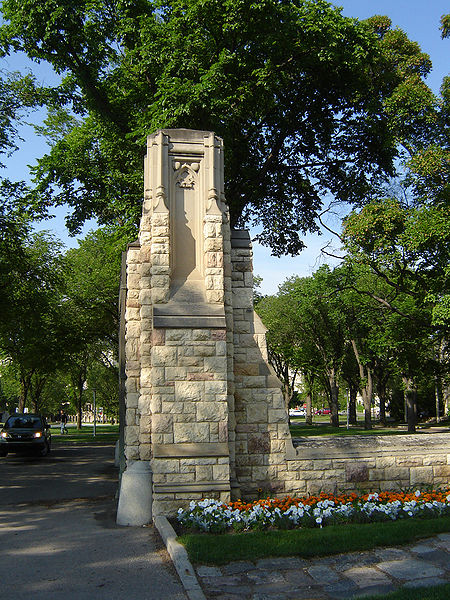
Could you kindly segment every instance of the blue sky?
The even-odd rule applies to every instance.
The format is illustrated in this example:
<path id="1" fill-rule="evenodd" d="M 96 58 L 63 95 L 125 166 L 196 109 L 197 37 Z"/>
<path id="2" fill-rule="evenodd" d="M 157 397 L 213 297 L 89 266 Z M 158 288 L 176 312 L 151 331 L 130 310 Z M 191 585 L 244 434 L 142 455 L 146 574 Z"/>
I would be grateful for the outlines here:
<path id="1" fill-rule="evenodd" d="M 366 18 L 377 13 L 390 16 L 394 25 L 404 29 L 412 40 L 419 42 L 423 51 L 429 54 L 433 63 L 433 70 L 426 82 L 437 93 L 443 77 L 449 73 L 450 40 L 440 40 L 439 23 L 441 15 L 450 12 L 449 0 L 342 0 L 333 3 L 338 6 L 342 6 L 344 15 L 359 18 Z M 297 257 L 283 257 L 278 259 L 271 256 L 270 250 L 254 243 L 254 272 L 263 278 L 261 293 L 275 294 L 279 285 L 288 277 L 295 274 L 302 276 L 310 275 L 321 264 L 328 261 L 320 251 L 329 241 L 336 247 L 337 242 L 327 233 L 321 236 L 308 236 L 304 239 L 308 247 Z M 32 128 L 24 125 L 21 132 L 24 139 L 20 149 L 7 162 L 7 169 L 2 173 L 12 179 L 28 179 L 28 165 L 33 164 L 36 158 L 42 155 L 47 148 L 44 140 L 35 136 Z M 45 223 L 42 227 L 50 230 L 68 246 L 77 246 L 76 240 L 68 236 L 64 224 L 65 209 L 60 208 L 55 213 L 55 218 Z M 19 56 L 2 59 L 2 68 L 12 70 L 20 70 L 31 64 Z M 54 77 L 50 69 L 44 65 L 32 64 L 32 69 L 40 81 L 50 83 L 54 81 Z M 331 228 L 339 229 L 339 218 L 330 218 L 328 222 Z M 95 227 L 95 223 L 88 223 L 84 229 L 84 233 L 90 228 Z M 32 121 L 36 121 L 35 114 Z"/>

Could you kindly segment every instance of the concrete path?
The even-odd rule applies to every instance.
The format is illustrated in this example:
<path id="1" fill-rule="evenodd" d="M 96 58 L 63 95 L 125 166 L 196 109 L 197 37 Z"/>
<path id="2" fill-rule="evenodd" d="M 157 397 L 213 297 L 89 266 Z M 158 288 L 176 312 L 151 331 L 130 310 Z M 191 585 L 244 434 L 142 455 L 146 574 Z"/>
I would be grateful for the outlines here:
<path id="1" fill-rule="evenodd" d="M 50 456 L 39 460 L 12 455 L 0 460 L 0 596 L 6 600 L 124 600 L 186 600 L 186 595 L 164 546 L 154 527 L 120 527 L 115 524 L 116 508 L 117 471 L 114 467 L 114 447 L 55 447 Z"/>
<path id="2" fill-rule="evenodd" d="M 309 560 L 294 558 L 265 559 L 255 562 L 233 562 L 220 568 L 203 566 L 197 567 L 197 575 L 208 600 L 339 600 L 363 597 L 368 595 L 383 594 L 402 587 L 418 587 L 450 583 L 450 534 L 446 533 L 426 540 L 420 543 L 400 548 L 383 548 L 371 551 L 351 553 Z"/>

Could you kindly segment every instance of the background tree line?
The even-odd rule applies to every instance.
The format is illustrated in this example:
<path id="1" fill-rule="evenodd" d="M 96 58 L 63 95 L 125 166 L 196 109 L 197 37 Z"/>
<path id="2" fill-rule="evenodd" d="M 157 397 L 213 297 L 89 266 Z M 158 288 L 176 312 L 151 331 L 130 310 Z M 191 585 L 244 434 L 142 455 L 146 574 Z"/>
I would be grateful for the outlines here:
<path id="1" fill-rule="evenodd" d="M 364 21 L 344 17 L 339 9 L 323 0 L 135 0 L 58 0 L 4 0 L 1 7 L 0 56 L 22 52 L 32 61 L 49 63 L 58 79 L 55 85 L 42 85 L 33 74 L 2 72 L 0 79 L 0 154 L 12 153 L 21 143 L 18 125 L 44 110 L 47 117 L 34 126 L 50 148 L 32 167 L 32 182 L 0 180 L 0 299 L 2 303 L 0 342 L 3 398 L 19 397 L 20 407 L 30 403 L 37 409 L 53 397 L 70 398 L 80 416 L 83 386 L 113 371 L 117 329 L 116 303 L 120 252 L 126 241 L 136 237 L 142 202 L 142 161 L 147 134 L 159 128 L 183 127 L 215 131 L 225 142 L 225 185 L 232 226 L 260 225 L 259 242 L 270 246 L 275 255 L 299 253 L 304 246 L 302 235 L 316 229 L 325 198 L 356 210 L 345 222 L 342 241 L 350 257 L 341 271 L 328 274 L 323 270 L 302 285 L 287 281 L 279 296 L 294 294 L 299 310 L 307 312 L 308 286 L 329 286 L 328 277 L 337 279 L 310 317 L 317 335 L 310 348 L 294 344 L 298 331 L 278 342 L 310 364 L 311 387 L 323 378 L 336 421 L 338 389 L 347 362 L 353 362 L 370 395 L 376 369 L 374 360 L 394 354 L 407 396 L 413 398 L 416 373 L 413 332 L 428 332 L 444 354 L 449 311 L 447 243 L 449 81 L 445 79 L 439 97 L 423 81 L 432 68 L 430 58 L 400 29 L 393 27 L 389 17 L 376 16 Z M 54 206 L 68 206 L 67 228 L 75 235 L 87 219 L 96 218 L 102 229 L 90 235 L 77 249 L 65 252 L 46 234 L 33 234 L 33 222 L 47 218 Z M 386 192 L 393 178 L 401 176 L 409 200 L 393 201 Z M 390 324 L 391 330 L 373 340 L 371 318 Z M 333 339 L 320 339 L 320 326 L 335 330 Z M 448 16 L 441 23 L 442 37 L 448 36 Z M 343 297 L 352 309 L 341 311 Z M 419 355 L 428 356 L 425 340 Z M 352 318 L 360 329 L 351 329 Z"/>

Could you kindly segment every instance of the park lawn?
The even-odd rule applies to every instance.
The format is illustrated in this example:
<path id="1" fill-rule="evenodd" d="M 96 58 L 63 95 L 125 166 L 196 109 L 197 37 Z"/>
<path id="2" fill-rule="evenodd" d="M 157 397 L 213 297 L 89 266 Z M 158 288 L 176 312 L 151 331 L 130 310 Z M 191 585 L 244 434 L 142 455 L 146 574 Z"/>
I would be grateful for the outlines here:
<path id="1" fill-rule="evenodd" d="M 252 531 L 241 533 L 218 534 L 202 533 L 187 533 L 178 537 L 178 541 L 184 545 L 192 562 L 210 565 L 226 564 L 232 561 L 245 560 L 253 561 L 268 557 L 297 556 L 306 558 L 358 551 L 364 551 L 383 546 L 398 546 L 414 542 L 419 539 L 450 531 L 450 516 L 426 519 L 411 518 L 394 521 L 363 524 L 354 524 L 327 526 L 323 528 L 309 528 L 285 530 Z"/>
<path id="2" fill-rule="evenodd" d="M 409 588 L 402 589 L 385 595 L 365 596 L 365 600 L 448 600 L 450 597 L 450 584 L 444 584 L 429 587 Z"/>
<path id="3" fill-rule="evenodd" d="M 377 435 L 404 435 L 409 434 L 405 425 L 394 425 L 385 427 L 375 424 L 371 430 L 365 430 L 362 422 L 357 425 L 351 425 L 348 430 L 345 422 L 342 422 L 338 428 L 330 426 L 329 417 L 320 417 L 320 422 L 315 422 L 311 425 L 306 424 L 304 418 L 291 418 L 290 429 L 292 437 L 326 436 Z M 434 428 L 440 430 L 444 427 L 450 430 L 448 418 L 444 421 L 441 421 L 438 426 L 434 425 L 419 424 L 417 428 L 417 432 L 432 432 Z"/>
<path id="4" fill-rule="evenodd" d="M 74 425 L 70 424 L 67 426 L 69 433 L 61 435 L 59 425 L 54 425 L 51 427 L 52 439 L 52 444 L 55 445 L 63 444 L 80 445 L 114 443 L 119 439 L 119 425 L 100 424 L 96 426 L 96 434 L 94 438 L 93 433 L 93 424 L 83 424 L 82 429 L 78 430 Z"/>

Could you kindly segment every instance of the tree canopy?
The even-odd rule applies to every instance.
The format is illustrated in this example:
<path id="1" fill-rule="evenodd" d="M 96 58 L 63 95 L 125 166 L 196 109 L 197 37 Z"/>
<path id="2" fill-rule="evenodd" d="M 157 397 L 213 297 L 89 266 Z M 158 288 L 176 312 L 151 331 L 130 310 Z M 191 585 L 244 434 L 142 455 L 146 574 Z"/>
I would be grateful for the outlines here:
<path id="1" fill-rule="evenodd" d="M 34 198 L 40 205 L 67 204 L 73 209 L 67 224 L 75 233 L 86 219 L 96 216 L 101 224 L 112 223 L 134 229 L 140 216 L 142 161 L 146 135 L 159 128 L 182 127 L 215 131 L 226 143 L 226 192 L 233 226 L 256 223 L 263 226 L 258 239 L 276 254 L 296 253 L 303 248 L 302 234 L 317 229 L 315 218 L 327 193 L 344 202 L 361 202 L 373 193 L 382 178 L 393 173 L 395 161 L 403 149 L 417 142 L 436 119 L 436 100 L 422 80 L 432 66 L 427 55 L 399 29 L 392 29 L 388 17 L 374 17 L 365 22 L 345 17 L 325 0 L 223 0 L 140 0 L 132 3 L 122 0 L 61 0 L 3 0 L 2 9 L 4 22 L 0 30 L 0 46 L 4 53 L 23 50 L 33 61 L 48 61 L 61 77 L 61 84 L 50 88 L 36 85 L 32 94 L 29 79 L 23 82 L 23 103 L 48 107 L 48 118 L 40 130 L 52 144 L 51 151 L 39 160 L 36 168 Z"/>

